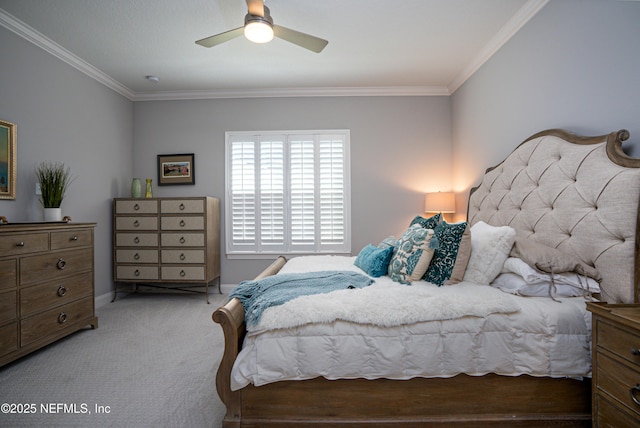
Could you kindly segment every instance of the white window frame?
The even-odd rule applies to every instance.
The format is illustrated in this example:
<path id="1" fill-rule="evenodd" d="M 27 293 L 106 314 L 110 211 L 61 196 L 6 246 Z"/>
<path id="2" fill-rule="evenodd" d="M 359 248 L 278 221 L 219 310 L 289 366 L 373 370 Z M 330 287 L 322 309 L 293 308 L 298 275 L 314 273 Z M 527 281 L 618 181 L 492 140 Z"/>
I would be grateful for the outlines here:
<path id="1" fill-rule="evenodd" d="M 229 259 L 256 259 L 271 258 L 275 255 L 334 254 L 351 254 L 351 202 L 350 167 L 350 131 L 343 129 L 338 130 L 305 130 L 283 131 L 230 131 L 225 133 L 225 232 L 226 254 Z M 290 216 L 291 212 L 291 194 L 290 177 L 291 171 L 289 159 L 291 141 L 301 137 L 314 139 L 314 164 L 315 184 L 319 179 L 319 143 L 321 138 L 337 138 L 343 142 L 343 164 L 342 187 L 343 197 L 342 201 L 343 217 L 343 241 L 338 244 L 323 244 L 320 234 L 322 228 L 319 224 L 320 212 L 320 188 L 315 185 L 314 206 L 314 236 L 313 243 L 309 245 L 296 245 L 292 244 Z M 234 243 L 233 237 L 234 227 L 232 195 L 232 144 L 240 142 L 254 143 L 254 156 L 253 186 L 260 186 L 260 158 L 256 153 L 261 142 L 271 142 L 280 137 L 284 143 L 284 239 L 282 243 L 263 244 L 260 233 L 260 198 L 254 194 L 255 212 L 255 240 L 241 245 Z"/>

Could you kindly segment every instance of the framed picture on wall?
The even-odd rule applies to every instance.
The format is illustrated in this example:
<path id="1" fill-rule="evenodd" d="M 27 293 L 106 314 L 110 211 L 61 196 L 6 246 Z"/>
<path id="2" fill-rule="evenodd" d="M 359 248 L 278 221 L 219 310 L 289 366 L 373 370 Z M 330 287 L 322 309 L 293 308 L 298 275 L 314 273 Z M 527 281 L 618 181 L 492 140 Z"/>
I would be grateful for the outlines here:
<path id="1" fill-rule="evenodd" d="M 0 199 L 16 199 L 16 184 L 17 170 L 16 155 L 17 125 L 0 119 Z"/>
<path id="2" fill-rule="evenodd" d="M 192 153 L 190 154 L 166 154 L 158 155 L 158 185 L 195 185 L 194 154 Z"/>

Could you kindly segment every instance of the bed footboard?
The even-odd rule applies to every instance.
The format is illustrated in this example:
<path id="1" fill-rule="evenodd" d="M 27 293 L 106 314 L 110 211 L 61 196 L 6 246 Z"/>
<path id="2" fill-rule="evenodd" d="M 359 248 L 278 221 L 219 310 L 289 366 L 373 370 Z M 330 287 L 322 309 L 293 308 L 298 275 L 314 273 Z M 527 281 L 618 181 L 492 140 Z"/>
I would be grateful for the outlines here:
<path id="1" fill-rule="evenodd" d="M 213 313 L 212 317 L 215 322 L 221 325 L 225 339 L 224 344 L 224 351 L 222 359 L 216 375 L 216 388 L 219 396 L 227 408 L 227 412 L 225 418 L 225 426 L 239 426 L 241 411 L 241 395 L 240 391 L 232 391 L 230 387 L 230 379 L 232 367 L 242 345 L 246 332 L 244 320 L 245 313 L 241 303 L 238 299 L 234 298 L 218 309 Z M 276 274 L 287 261 L 285 257 L 280 256 L 258 276 L 254 279 L 259 279 Z"/>

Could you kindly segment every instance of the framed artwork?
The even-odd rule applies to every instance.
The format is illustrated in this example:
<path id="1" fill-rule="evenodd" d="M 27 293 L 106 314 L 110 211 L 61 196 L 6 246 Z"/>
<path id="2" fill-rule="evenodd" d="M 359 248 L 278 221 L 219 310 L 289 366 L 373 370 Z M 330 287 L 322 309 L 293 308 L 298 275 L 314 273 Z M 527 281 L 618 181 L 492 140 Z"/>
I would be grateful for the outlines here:
<path id="1" fill-rule="evenodd" d="M 158 185 L 195 185 L 194 162 L 194 153 L 189 154 L 168 154 L 158 155 Z"/>
<path id="2" fill-rule="evenodd" d="M 16 199 L 16 184 L 17 170 L 16 155 L 17 125 L 0 119 L 0 199 Z"/>

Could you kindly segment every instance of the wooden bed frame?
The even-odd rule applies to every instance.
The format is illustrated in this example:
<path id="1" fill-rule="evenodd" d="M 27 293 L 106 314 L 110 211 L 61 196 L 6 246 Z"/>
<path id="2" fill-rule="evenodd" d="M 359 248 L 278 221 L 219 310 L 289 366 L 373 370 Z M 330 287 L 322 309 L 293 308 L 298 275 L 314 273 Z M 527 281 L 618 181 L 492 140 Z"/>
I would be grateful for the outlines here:
<path id="1" fill-rule="evenodd" d="M 230 388 L 231 370 L 242 345 L 245 333 L 244 310 L 239 300 L 233 299 L 213 313 L 213 320 L 221 325 L 225 338 L 225 349 L 216 380 L 217 392 L 228 410 L 223 422 L 224 427 L 340 426 L 361 427 L 379 426 L 452 427 L 490 427 L 591 426 L 591 380 L 564 379 L 524 376 L 513 377 L 494 375 L 476 376 L 460 375 L 450 378 L 416 378 L 408 380 L 377 379 L 329 380 L 322 378 L 300 381 L 282 381 L 258 387 L 250 385 L 234 392 Z M 627 167 L 640 168 L 640 160 L 631 159 L 622 152 L 620 143 L 628 137 L 628 133 L 619 132 L 587 140 L 558 130 L 550 130 L 535 136 L 559 133 L 566 139 L 574 137 L 584 139 L 578 144 L 593 144 L 596 138 L 608 140 L 607 153 L 609 157 L 620 157 L 625 163 L 615 162 Z M 256 279 L 276 274 L 286 262 L 285 257 L 279 257 Z M 636 297 L 638 286 L 638 231 L 637 225 L 632 285 Z"/>

